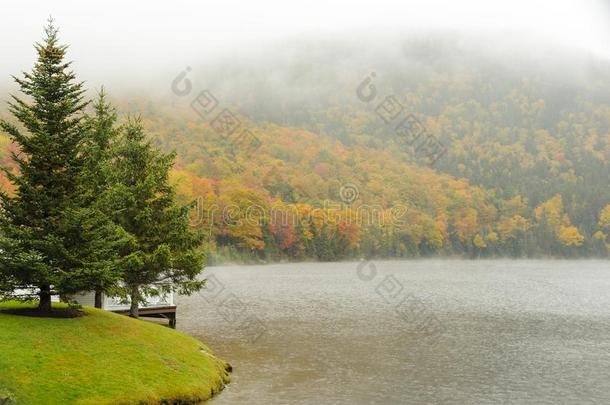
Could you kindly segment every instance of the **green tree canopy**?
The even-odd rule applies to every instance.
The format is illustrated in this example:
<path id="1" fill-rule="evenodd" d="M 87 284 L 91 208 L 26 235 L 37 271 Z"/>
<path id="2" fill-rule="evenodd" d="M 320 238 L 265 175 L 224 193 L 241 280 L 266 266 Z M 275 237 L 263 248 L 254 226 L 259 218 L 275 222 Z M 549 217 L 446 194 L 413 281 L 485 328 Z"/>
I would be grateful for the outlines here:
<path id="1" fill-rule="evenodd" d="M 140 120 L 132 119 L 128 123 L 116 149 L 113 184 L 114 221 L 132 237 L 130 245 L 122 252 L 122 279 L 124 283 L 124 292 L 131 300 L 131 315 L 138 317 L 138 304 L 143 303 L 146 294 L 156 294 L 159 290 L 150 287 L 161 282 L 157 287 L 162 292 L 174 290 L 187 294 L 202 288 L 203 282 L 196 278 L 203 268 L 204 255 L 201 249 L 202 235 L 191 230 L 189 226 L 189 211 L 193 205 L 177 206 L 175 192 L 168 182 L 169 171 L 173 165 L 175 155 L 162 153 L 153 148 L 150 142 L 146 140 Z"/>
<path id="2" fill-rule="evenodd" d="M 75 75 L 70 69 L 70 62 L 64 62 L 67 47 L 58 43 L 58 32 L 51 19 L 45 29 L 46 36 L 43 43 L 34 45 L 39 56 L 33 70 L 22 78 L 14 78 L 27 100 L 13 95 L 9 105 L 10 112 L 21 125 L 17 126 L 6 121 L 0 121 L 0 128 L 6 132 L 19 149 L 19 153 L 13 153 L 12 157 L 19 170 L 19 175 L 5 169 L 6 175 L 16 187 L 15 196 L 1 193 L 3 236 L 1 241 L 0 270 L 1 278 L 12 287 L 19 285 L 38 286 L 40 299 L 40 310 L 50 310 L 51 286 L 59 288 L 63 285 L 77 288 L 69 280 L 81 263 L 74 250 L 75 244 L 71 227 L 70 213 L 77 209 L 78 179 L 82 169 L 83 161 L 80 151 L 86 132 L 86 124 L 83 110 L 87 104 L 83 97 L 83 84 L 76 81 Z"/>

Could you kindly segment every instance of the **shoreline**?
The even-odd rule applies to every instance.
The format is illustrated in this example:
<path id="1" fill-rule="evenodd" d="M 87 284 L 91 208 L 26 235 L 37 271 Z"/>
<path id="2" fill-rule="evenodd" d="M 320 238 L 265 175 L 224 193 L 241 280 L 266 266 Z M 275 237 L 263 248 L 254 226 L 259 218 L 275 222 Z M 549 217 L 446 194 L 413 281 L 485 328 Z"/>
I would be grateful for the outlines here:
<path id="1" fill-rule="evenodd" d="M 363 258 L 359 259 L 353 258 L 349 258 L 344 260 L 330 261 L 311 260 L 289 261 L 261 261 L 257 262 L 251 261 L 244 262 L 234 261 L 216 262 L 213 264 L 207 264 L 206 269 L 217 267 L 250 266 L 285 265 L 312 264 L 354 263 L 371 262 L 413 262 L 454 261 L 477 262 L 485 262 L 520 261 L 525 262 L 529 261 L 533 262 L 538 261 L 555 261 L 559 262 L 574 261 L 610 261 L 610 259 L 603 257 L 521 257 L 517 258 L 505 257 L 493 257 L 475 258 L 459 256 L 431 256 L 427 257 L 391 258 Z"/>

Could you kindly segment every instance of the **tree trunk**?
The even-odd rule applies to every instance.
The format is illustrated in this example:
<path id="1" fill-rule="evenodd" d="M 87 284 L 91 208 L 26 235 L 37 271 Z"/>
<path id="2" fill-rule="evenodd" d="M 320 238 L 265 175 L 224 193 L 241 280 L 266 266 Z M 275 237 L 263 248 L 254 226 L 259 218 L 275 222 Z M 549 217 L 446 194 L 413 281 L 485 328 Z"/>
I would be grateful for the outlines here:
<path id="1" fill-rule="evenodd" d="M 134 318 L 139 318 L 139 288 L 137 287 L 132 287 L 131 290 L 130 297 L 131 301 L 130 312 L 130 316 Z"/>
<path id="2" fill-rule="evenodd" d="M 102 309 L 102 290 L 98 288 L 98 289 L 95 290 L 95 295 L 94 304 L 95 308 Z"/>
<path id="3" fill-rule="evenodd" d="M 44 312 L 51 312 L 51 290 L 49 285 L 41 285 L 40 288 L 39 297 L 40 301 L 39 303 L 38 310 Z"/>

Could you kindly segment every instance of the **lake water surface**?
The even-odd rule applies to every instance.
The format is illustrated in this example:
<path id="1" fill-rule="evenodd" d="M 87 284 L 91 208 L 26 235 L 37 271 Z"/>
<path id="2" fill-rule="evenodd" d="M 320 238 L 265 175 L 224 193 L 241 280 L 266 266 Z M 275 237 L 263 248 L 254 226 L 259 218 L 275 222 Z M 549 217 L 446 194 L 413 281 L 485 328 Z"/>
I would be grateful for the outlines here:
<path id="1" fill-rule="evenodd" d="M 206 342 L 218 356 L 230 362 L 234 368 L 232 383 L 213 401 L 213 405 L 236 404 L 610 404 L 610 261 L 497 261 L 423 260 L 419 261 L 382 261 L 351 263 L 320 263 L 209 267 L 204 272 L 210 280 L 206 291 L 190 297 L 179 297 L 178 328 Z"/>

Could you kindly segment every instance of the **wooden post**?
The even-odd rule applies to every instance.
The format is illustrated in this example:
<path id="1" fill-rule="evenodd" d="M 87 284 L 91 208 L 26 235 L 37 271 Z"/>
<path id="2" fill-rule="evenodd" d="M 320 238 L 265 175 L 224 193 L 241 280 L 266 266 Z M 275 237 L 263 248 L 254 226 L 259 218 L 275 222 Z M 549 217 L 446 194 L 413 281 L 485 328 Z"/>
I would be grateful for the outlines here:
<path id="1" fill-rule="evenodd" d="M 174 329 L 176 328 L 176 312 L 169 314 L 169 326 Z"/>

